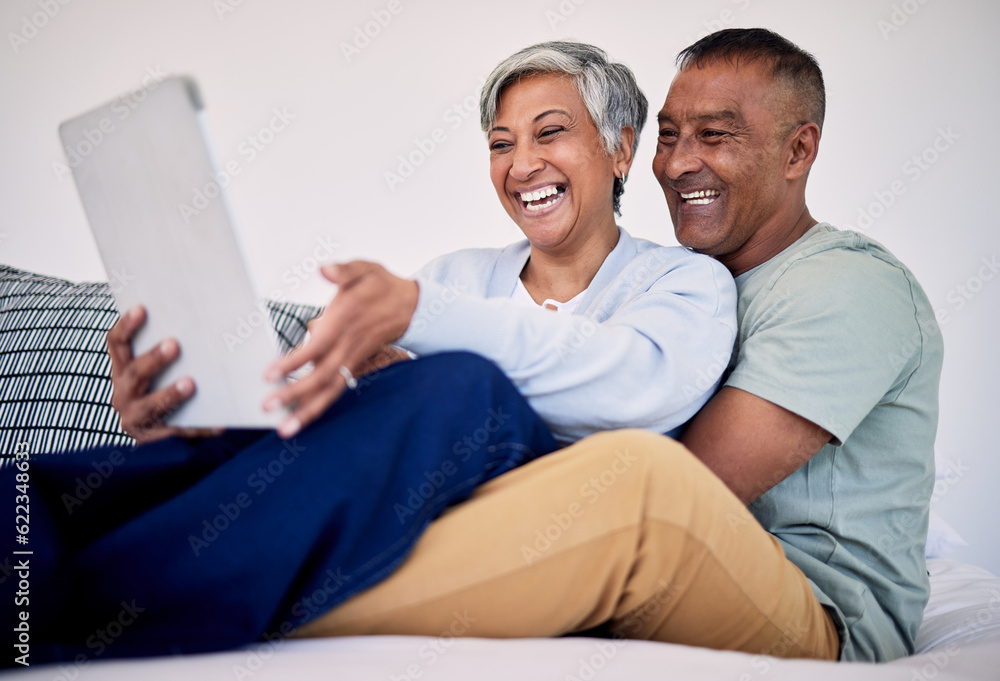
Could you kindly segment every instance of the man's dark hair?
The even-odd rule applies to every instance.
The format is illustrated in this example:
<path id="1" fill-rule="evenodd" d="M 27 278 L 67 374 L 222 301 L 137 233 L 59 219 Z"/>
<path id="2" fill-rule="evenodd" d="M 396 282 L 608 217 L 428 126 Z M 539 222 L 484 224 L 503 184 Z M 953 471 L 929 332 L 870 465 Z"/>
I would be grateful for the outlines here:
<path id="1" fill-rule="evenodd" d="M 724 61 L 738 68 L 741 63 L 762 62 L 769 71 L 773 81 L 784 83 L 802 104 L 802 110 L 796 113 L 798 120 L 788 122 L 793 126 L 807 122 L 814 122 L 822 130 L 825 115 L 826 101 L 824 81 L 818 62 L 813 56 L 773 31 L 761 28 L 744 29 L 724 29 L 708 35 L 681 51 L 677 57 L 677 68 L 682 71 L 693 66 L 699 69 L 703 64 Z"/>

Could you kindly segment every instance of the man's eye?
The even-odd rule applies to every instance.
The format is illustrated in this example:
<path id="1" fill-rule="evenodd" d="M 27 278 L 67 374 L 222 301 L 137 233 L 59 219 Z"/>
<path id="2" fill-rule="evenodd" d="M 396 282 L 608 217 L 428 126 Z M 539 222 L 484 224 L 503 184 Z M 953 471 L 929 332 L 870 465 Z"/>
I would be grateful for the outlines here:
<path id="1" fill-rule="evenodd" d="M 659 131 L 659 141 L 665 143 L 671 143 L 675 140 L 677 136 L 677 132 L 673 130 L 668 130 L 664 129 Z"/>
<path id="2" fill-rule="evenodd" d="M 711 139 L 719 139 L 726 136 L 727 133 L 722 131 L 712 130 L 707 130 L 703 132 L 703 137 Z"/>

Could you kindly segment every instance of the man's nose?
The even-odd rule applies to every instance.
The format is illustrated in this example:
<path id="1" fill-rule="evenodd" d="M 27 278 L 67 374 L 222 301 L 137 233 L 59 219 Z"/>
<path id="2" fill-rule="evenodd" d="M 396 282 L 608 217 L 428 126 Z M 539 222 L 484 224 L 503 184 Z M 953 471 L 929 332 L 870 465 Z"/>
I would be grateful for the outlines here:
<path id="1" fill-rule="evenodd" d="M 685 174 L 698 172 L 702 167 L 703 163 L 699 155 L 696 143 L 688 138 L 680 138 L 672 146 L 661 148 L 657 153 L 654 159 L 654 171 L 661 182 L 666 179 L 677 180 Z"/>

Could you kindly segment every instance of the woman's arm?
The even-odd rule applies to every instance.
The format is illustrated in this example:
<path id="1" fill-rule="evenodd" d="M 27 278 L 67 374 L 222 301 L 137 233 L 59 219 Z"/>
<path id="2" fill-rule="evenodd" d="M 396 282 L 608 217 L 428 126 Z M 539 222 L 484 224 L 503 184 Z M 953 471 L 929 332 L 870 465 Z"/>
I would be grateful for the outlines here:
<path id="1" fill-rule="evenodd" d="M 728 272 L 714 260 L 673 249 L 654 249 L 633 260 L 603 292 L 591 316 L 561 314 L 522 306 L 507 299 L 465 295 L 446 282 L 452 273 L 445 268 L 420 284 L 396 277 L 373 263 L 356 262 L 324 269 L 324 276 L 341 286 L 337 295 L 311 329 L 311 340 L 273 365 L 274 375 L 287 374 L 311 360 L 317 366 L 311 374 L 275 393 L 268 405 L 298 404 L 291 416 L 278 430 L 286 438 L 313 419 L 342 393 L 346 384 L 339 367 L 352 370 L 379 345 L 394 342 L 418 354 L 458 350 L 474 351 L 495 362 L 515 383 L 561 441 L 572 441 L 601 430 L 634 426 L 667 433 L 687 421 L 711 397 L 728 363 L 735 336 L 735 287 Z"/>
<path id="2" fill-rule="evenodd" d="M 644 252 L 627 265 L 588 308 L 588 316 L 564 314 L 522 306 L 501 298 L 484 299 L 455 292 L 455 269 L 439 268 L 428 273 L 436 280 L 421 280 L 420 296 L 412 322 L 398 344 L 418 354 L 460 349 L 475 352 L 492 360 L 506 372 L 561 441 L 572 441 L 602 430 L 635 427 L 666 433 L 687 422 L 712 395 L 727 367 L 736 334 L 736 291 L 731 275 L 715 260 L 675 248 L 659 248 Z"/>

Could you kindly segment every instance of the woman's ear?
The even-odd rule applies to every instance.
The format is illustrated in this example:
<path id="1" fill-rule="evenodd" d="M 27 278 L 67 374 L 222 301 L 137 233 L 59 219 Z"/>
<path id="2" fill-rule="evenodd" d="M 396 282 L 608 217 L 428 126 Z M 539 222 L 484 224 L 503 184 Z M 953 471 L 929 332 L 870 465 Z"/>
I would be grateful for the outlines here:
<path id="1" fill-rule="evenodd" d="M 634 129 L 630 126 L 624 126 L 621 131 L 619 147 L 614 156 L 616 177 L 626 177 L 628 174 L 633 161 L 633 151 L 635 136 Z"/>

